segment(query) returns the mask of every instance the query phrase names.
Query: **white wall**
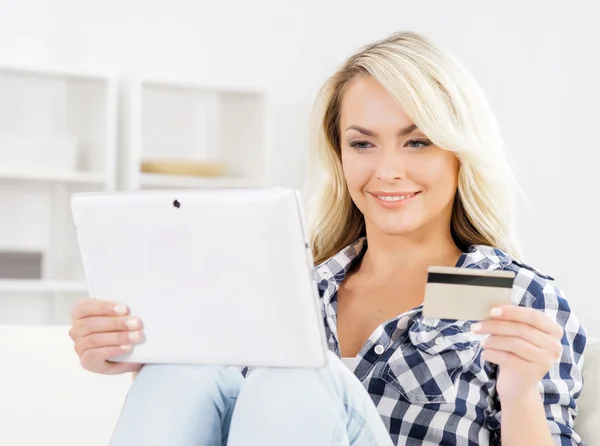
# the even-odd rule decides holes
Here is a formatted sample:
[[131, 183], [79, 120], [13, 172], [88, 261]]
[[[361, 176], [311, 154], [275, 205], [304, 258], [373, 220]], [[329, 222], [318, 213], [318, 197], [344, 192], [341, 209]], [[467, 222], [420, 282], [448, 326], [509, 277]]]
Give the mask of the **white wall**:
[[306, 140], [305, 129], [310, 102], [322, 80], [358, 46], [396, 30], [409, 29], [423, 32], [453, 50], [477, 76], [493, 104], [519, 167], [518, 174], [529, 200], [529, 210], [523, 206], [519, 222], [527, 260], [556, 277], [591, 334], [600, 336], [600, 308], [594, 280], [597, 266], [595, 251], [600, 250], [600, 201], [596, 196], [600, 188], [600, 147], [593, 131], [599, 115], [595, 105], [600, 102], [600, 67], [594, 42], [600, 41], [600, 32], [595, 21], [600, 15], [600, 6], [591, 0], [571, 3], [539, 1], [490, 3], [473, 0], [446, 2], [422, 0], [412, 2], [340, 0], [281, 1], [273, 0], [238, 0], [203, 2], [196, 0], [106, 0], [102, 2], [78, 2], [74, 0], [0, 0], [0, 63], [41, 64], [188, 79], [234, 85], [266, 87], [272, 94], [274, 139], [272, 178], [276, 184], [300, 186], [304, 177]]
[[596, 106], [600, 101], [600, 64], [594, 42], [600, 42], [600, 32], [594, 21], [600, 16], [600, 6], [590, 1], [566, 4], [555, 2], [504, 2], [500, 4], [473, 1], [445, 2], [400, 2], [372, 3], [368, 9], [360, 2], [326, 2], [326, 9], [322, 15], [315, 14], [312, 37], [313, 63], [323, 67], [322, 75], [334, 68], [329, 54], [341, 54], [360, 44], [398, 29], [412, 29], [423, 32], [451, 49], [476, 74], [495, 109], [518, 167], [518, 174], [530, 206], [522, 206], [519, 225], [526, 256], [526, 261], [556, 277], [591, 334], [600, 336], [600, 299], [594, 285], [598, 264], [595, 251], [600, 250], [600, 200], [596, 197], [600, 189], [600, 145], [594, 131], [599, 114]]

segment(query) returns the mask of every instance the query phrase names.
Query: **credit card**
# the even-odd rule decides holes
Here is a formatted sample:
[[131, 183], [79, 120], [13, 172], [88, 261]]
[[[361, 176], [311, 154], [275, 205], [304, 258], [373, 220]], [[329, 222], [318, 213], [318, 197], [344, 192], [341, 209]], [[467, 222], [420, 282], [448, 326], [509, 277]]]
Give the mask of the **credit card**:
[[489, 318], [491, 308], [500, 305], [510, 304], [515, 273], [511, 271], [493, 270], [483, 270], [464, 268], [432, 266], [428, 268], [428, 276], [423, 307], [423, 317], [456, 320], [481, 321]]

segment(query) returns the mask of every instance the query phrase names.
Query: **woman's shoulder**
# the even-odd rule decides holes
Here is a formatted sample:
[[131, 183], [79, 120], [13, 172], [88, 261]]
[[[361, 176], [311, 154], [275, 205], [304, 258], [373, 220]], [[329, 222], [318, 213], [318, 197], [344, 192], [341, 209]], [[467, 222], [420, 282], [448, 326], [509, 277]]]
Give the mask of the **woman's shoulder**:
[[512, 300], [516, 304], [537, 309], [553, 315], [555, 319], [564, 321], [573, 320], [572, 310], [563, 290], [558, 284], [554, 277], [526, 263], [511, 256], [499, 248], [482, 245], [472, 245], [468, 251], [463, 266], [482, 269], [511, 271], [515, 273]]
[[[514, 258], [498, 248], [480, 245], [475, 245], [470, 248], [463, 266], [483, 269], [511, 271], [515, 273], [512, 297], [513, 304], [533, 308], [544, 312], [552, 319], [565, 329], [565, 338], [578, 356], [584, 351], [586, 340], [586, 332], [578, 318], [573, 312], [565, 294], [560, 286], [556, 282], [554, 277], [542, 272], [530, 265]], [[476, 260], [469, 265], [469, 256]]]
[[501, 249], [496, 247], [485, 245], [471, 245], [465, 253], [460, 261], [462, 267], [471, 268], [476, 268], [492, 270], [499, 270], [512, 271], [518, 274], [524, 274], [543, 282], [552, 282], [555, 280], [553, 276], [545, 273], [529, 264], [510, 255]]
[[515, 303], [544, 310], [547, 305], [553, 306], [566, 300], [563, 292], [556, 283], [554, 276], [540, 270], [531, 265], [511, 256], [500, 248], [483, 245], [472, 245], [466, 253], [462, 266], [469, 268], [478, 268], [490, 270], [496, 270], [511, 271], [515, 273], [513, 287]]

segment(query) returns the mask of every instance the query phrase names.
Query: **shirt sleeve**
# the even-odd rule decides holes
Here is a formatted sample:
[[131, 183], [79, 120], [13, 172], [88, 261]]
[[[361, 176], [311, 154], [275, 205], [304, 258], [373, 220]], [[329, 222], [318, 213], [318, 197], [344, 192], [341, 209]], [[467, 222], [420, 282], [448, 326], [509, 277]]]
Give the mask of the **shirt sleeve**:
[[[548, 372], [538, 385], [543, 401], [549, 428], [555, 443], [562, 446], [583, 445], [581, 437], [574, 429], [574, 421], [577, 415], [577, 400], [581, 393], [583, 385], [582, 367], [584, 350], [586, 345], [586, 333], [576, 316], [572, 312], [569, 304], [561, 290], [553, 285], [550, 281], [538, 279], [531, 282], [520, 305], [534, 308], [542, 311], [558, 323], [565, 330], [561, 341], [563, 348], [562, 356]], [[501, 406], [498, 405], [499, 410], [492, 416], [500, 423], [501, 419]]]

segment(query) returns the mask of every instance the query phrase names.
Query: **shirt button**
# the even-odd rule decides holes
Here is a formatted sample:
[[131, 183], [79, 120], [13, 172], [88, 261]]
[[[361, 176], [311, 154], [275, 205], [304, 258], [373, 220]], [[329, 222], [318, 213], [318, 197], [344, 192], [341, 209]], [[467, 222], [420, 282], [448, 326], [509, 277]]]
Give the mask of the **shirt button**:
[[435, 344], [438, 346], [444, 346], [446, 343], [446, 341], [444, 337], [442, 336], [440, 336], [436, 339]]
[[385, 350], [383, 346], [378, 344], [378, 345], [375, 346], [374, 350], [377, 355], [381, 355], [384, 351]]

